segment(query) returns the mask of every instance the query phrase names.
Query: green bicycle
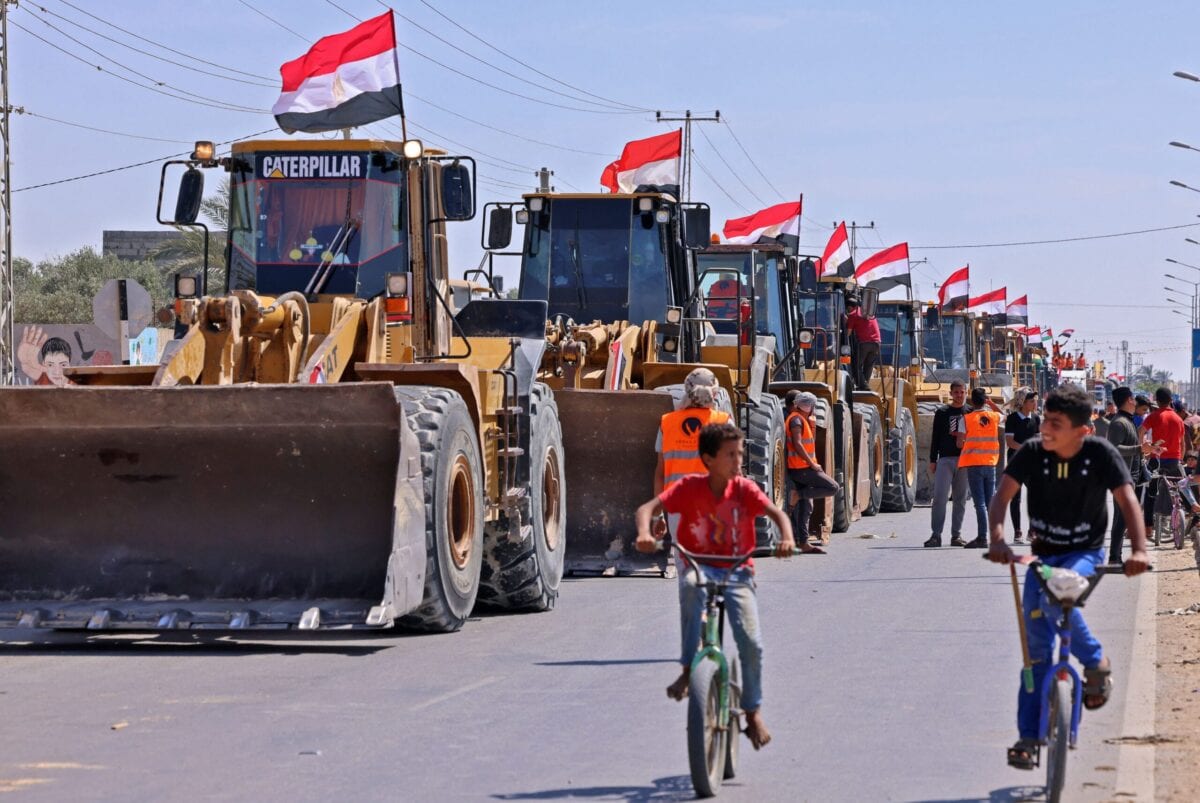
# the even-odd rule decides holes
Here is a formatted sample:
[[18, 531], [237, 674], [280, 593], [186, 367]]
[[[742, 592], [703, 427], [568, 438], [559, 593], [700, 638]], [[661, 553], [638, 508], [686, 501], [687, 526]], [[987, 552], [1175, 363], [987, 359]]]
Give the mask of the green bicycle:
[[[731, 579], [734, 572], [752, 557], [753, 553], [720, 559], [729, 566], [716, 567], [712, 563], [713, 556], [694, 554], [676, 544], [671, 545], [689, 564], [688, 570], [696, 573], [697, 586], [707, 591], [702, 630], [702, 643], [690, 667], [687, 728], [689, 764], [692, 783], [698, 797], [712, 797], [717, 793], [723, 780], [735, 778], [739, 751], [738, 737], [742, 721], [740, 669], [736, 649], [725, 650], [722, 645], [725, 620], [725, 591], [743, 583]], [[699, 567], [700, 562], [724, 572], [719, 579], [709, 578]]]

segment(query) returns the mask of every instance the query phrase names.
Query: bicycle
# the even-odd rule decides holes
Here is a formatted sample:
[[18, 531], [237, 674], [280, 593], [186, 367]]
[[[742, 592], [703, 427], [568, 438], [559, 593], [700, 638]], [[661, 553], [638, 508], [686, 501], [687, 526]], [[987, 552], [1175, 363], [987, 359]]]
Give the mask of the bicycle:
[[[1176, 551], [1182, 549], [1189, 534], [1195, 537], [1196, 518], [1192, 511], [1196, 501], [1190, 486], [1191, 477], [1179, 477], [1153, 472], [1150, 478], [1152, 482], [1157, 482], [1159, 494], [1165, 488], [1169, 495], [1171, 504], [1171, 514], [1153, 514], [1153, 528], [1152, 541], [1156, 546], [1161, 545], [1163, 533], [1169, 532]], [[1196, 543], [1198, 566], [1200, 568], [1200, 543]]]
[[[1095, 574], [1086, 578], [1071, 570], [1051, 567], [1035, 559], [1029, 564], [1044, 594], [1061, 608], [1061, 615], [1055, 623], [1055, 631], [1058, 644], [1058, 661], [1052, 665], [1043, 679], [1041, 693], [1042, 701], [1037, 744], [1032, 754], [1033, 768], [1041, 766], [1041, 747], [1046, 746], [1046, 779], [1045, 792], [1048, 803], [1059, 803], [1064, 788], [1068, 750], [1076, 748], [1082, 711], [1083, 683], [1078, 671], [1070, 664], [1070, 615], [1075, 608], [1082, 608], [1104, 574], [1125, 573], [1123, 564], [1105, 564], [1097, 566]], [[1032, 675], [1026, 675], [1027, 690], [1032, 691]]]
[[[723, 781], [735, 778], [739, 752], [738, 737], [742, 712], [740, 708], [741, 689], [739, 663], [735, 649], [727, 652], [722, 647], [725, 613], [725, 593], [727, 589], [746, 584], [730, 580], [733, 573], [753, 556], [753, 552], [721, 558], [728, 566], [715, 567], [712, 562], [715, 556], [695, 554], [673, 542], [672, 547], [684, 558], [696, 575], [697, 586], [707, 591], [701, 645], [691, 664], [689, 686], [687, 730], [689, 765], [693, 786], [698, 797], [713, 797]], [[702, 562], [725, 573], [720, 579], [710, 579], [699, 569]]]

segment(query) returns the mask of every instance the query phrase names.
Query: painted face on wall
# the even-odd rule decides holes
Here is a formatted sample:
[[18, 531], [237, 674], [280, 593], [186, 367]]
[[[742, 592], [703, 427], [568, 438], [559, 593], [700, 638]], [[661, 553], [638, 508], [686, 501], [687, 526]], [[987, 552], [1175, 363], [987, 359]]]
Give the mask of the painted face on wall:
[[56, 386], [65, 386], [67, 382], [64, 372], [66, 368], [70, 367], [70, 359], [66, 354], [58, 353], [49, 353], [42, 362], [42, 366], [48, 379]]

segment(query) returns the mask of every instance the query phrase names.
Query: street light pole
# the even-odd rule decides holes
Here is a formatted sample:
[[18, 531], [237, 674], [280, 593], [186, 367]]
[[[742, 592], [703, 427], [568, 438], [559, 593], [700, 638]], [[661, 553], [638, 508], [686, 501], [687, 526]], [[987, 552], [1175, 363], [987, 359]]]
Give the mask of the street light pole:
[[[1192, 353], [1195, 331], [1200, 328], [1200, 281], [1192, 282], [1168, 273], [1164, 274], [1167, 279], [1192, 285], [1192, 296], [1190, 300], [1190, 316], [1186, 316], [1179, 310], [1173, 308], [1172, 312], [1188, 318], [1191, 330], [1188, 341], [1189, 385], [1187, 395], [1189, 409], [1196, 409], [1200, 404], [1200, 368], [1196, 368]], [[1200, 271], [1200, 269], [1167, 257], [1168, 262], [1195, 269]], [[1164, 285], [1164, 289], [1182, 296], [1182, 291]], [[1167, 301], [1184, 306], [1182, 302], [1167, 297]]]

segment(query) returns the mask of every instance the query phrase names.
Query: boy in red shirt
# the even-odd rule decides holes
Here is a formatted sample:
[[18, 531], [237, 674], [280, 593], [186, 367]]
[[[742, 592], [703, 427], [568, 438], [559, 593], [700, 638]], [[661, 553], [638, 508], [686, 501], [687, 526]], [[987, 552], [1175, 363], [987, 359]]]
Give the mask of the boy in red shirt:
[[[687, 475], [636, 510], [637, 550], [651, 554], [659, 547], [651, 531], [651, 519], [663, 510], [681, 516], [676, 535], [679, 545], [691, 552], [715, 556], [742, 556], [756, 547], [754, 524], [756, 516], [767, 515], [777, 526], [782, 537], [775, 555], [784, 558], [794, 553], [795, 543], [788, 516], [765, 495], [756, 483], [740, 475], [744, 456], [743, 433], [730, 423], [704, 425], [699, 436], [699, 454], [709, 473]], [[753, 561], [749, 561], [730, 575], [736, 584], [725, 593], [727, 615], [738, 648], [742, 671], [742, 707], [746, 715], [746, 733], [756, 751], [771, 740], [761, 715], [761, 678], [763, 643], [753, 582]], [[668, 696], [681, 701], [687, 693], [691, 662], [699, 646], [706, 591], [697, 587], [695, 573], [689, 569], [678, 573], [681, 614], [682, 648], [681, 656], [682, 674], [667, 689]], [[721, 561], [700, 565], [699, 570], [720, 577], [724, 575]]]

